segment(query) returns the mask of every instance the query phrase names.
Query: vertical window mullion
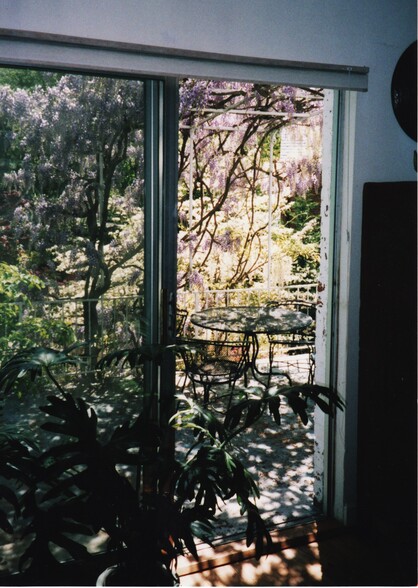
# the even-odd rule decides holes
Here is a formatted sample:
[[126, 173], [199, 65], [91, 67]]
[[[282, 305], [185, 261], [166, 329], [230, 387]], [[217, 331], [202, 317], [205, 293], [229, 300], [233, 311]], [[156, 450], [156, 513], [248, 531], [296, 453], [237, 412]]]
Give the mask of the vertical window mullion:
[[161, 136], [160, 103], [160, 82], [155, 80], [146, 80], [145, 85], [145, 201], [144, 205], [145, 221], [144, 269], [145, 275], [145, 283], [144, 287], [146, 331], [146, 342], [151, 344], [159, 342], [160, 333], [158, 316], [159, 312], [160, 272], [159, 268], [160, 252], [160, 212], [162, 185], [161, 176], [161, 146], [162, 140]]
[[[145, 184], [144, 195], [144, 323], [144, 341], [148, 344], [158, 344], [160, 340], [160, 323], [159, 319], [160, 305], [161, 275], [159, 266], [160, 258], [160, 211], [162, 184], [161, 177], [162, 172], [161, 149], [162, 138], [161, 133], [161, 82], [151, 79], [144, 82], [145, 100], [144, 132], [145, 142], [144, 157], [145, 169], [144, 180]], [[157, 364], [149, 361], [144, 363], [144, 409], [148, 411], [154, 419], [159, 420], [160, 373]]]

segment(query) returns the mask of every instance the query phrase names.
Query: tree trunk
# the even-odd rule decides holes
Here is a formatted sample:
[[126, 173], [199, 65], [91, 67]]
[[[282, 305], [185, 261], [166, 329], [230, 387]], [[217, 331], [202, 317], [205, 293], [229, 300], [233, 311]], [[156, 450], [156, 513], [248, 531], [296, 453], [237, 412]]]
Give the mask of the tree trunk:
[[97, 306], [98, 304], [98, 299], [89, 299], [83, 301], [83, 312], [84, 332], [84, 336], [87, 348], [88, 368], [90, 370], [94, 369], [97, 363], [99, 348], [100, 329]]

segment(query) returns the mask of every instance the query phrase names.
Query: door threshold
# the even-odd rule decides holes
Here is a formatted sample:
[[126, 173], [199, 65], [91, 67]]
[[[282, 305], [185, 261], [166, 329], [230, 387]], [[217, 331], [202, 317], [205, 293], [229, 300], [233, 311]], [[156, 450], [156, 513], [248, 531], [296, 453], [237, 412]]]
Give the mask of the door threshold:
[[[179, 557], [177, 563], [177, 573], [180, 577], [247, 560], [255, 557], [255, 549], [253, 545], [247, 547], [245, 537], [236, 540], [223, 543], [213, 547], [202, 543], [197, 546], [199, 561], [195, 560], [191, 554]], [[333, 519], [325, 518], [289, 527], [269, 529], [273, 544], [272, 548], [261, 557], [265, 557], [270, 553], [277, 553], [286, 549], [308, 544], [341, 533], [345, 527]]]

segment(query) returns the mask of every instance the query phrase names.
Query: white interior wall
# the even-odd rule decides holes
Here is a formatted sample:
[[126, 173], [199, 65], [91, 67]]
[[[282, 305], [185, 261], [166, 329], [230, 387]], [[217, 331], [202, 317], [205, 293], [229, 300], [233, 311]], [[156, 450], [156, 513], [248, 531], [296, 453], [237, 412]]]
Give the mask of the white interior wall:
[[369, 0], [363, 3], [356, 0], [323, 0], [319, 3], [309, 0], [170, 0], [0, 0], [0, 28], [20, 29], [176, 48], [287, 60], [369, 66], [369, 91], [359, 97], [355, 185], [361, 186], [364, 181], [410, 179], [414, 177], [411, 163], [413, 143], [398, 126], [392, 112], [390, 101], [390, 81], [396, 62], [405, 48], [416, 39], [416, 0]]
[[[355, 394], [357, 379], [359, 289], [362, 185], [367, 181], [416, 180], [412, 162], [415, 144], [398, 126], [391, 107], [390, 90], [392, 73], [401, 54], [416, 38], [416, 0], [369, 0], [363, 3], [356, 0], [323, 0], [316, 2], [309, 0], [183, 0], [0, 0], [0, 28], [26, 30], [200, 51], [295, 61], [339, 64], [369, 67], [369, 90], [357, 96], [353, 174], [351, 181], [353, 200], [351, 214], [352, 224], [347, 247], [350, 258], [350, 272], [346, 295], [347, 311], [347, 350], [345, 384]], [[351, 455], [346, 468], [347, 480], [355, 464]], [[356, 415], [348, 410], [345, 426], [350, 431], [350, 419]]]

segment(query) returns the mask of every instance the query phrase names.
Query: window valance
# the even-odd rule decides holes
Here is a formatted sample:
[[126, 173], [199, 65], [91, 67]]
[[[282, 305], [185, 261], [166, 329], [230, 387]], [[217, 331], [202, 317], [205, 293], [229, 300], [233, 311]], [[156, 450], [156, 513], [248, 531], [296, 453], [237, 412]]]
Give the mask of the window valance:
[[162, 77], [217, 79], [237, 81], [349, 90], [367, 91], [368, 67], [322, 63], [287, 61], [276, 59], [230, 55], [152, 46], [105, 40], [84, 38], [20, 30], [0, 29], [0, 64], [5, 65], [52, 68], [56, 69], [103, 72], [122, 75]]

